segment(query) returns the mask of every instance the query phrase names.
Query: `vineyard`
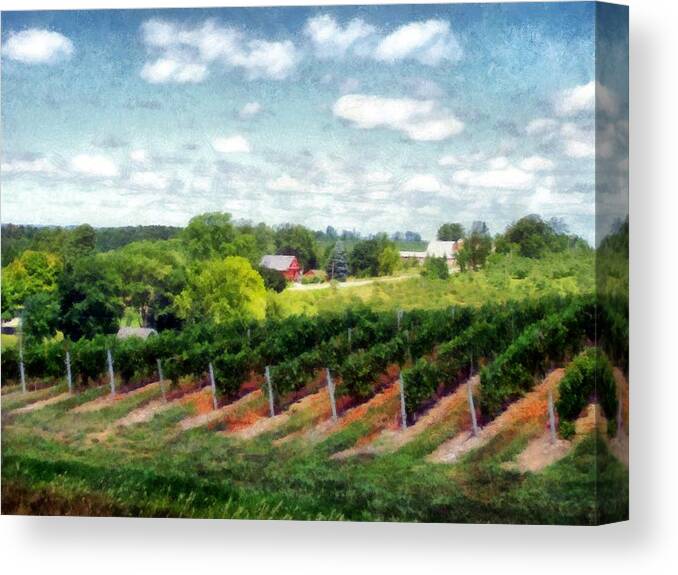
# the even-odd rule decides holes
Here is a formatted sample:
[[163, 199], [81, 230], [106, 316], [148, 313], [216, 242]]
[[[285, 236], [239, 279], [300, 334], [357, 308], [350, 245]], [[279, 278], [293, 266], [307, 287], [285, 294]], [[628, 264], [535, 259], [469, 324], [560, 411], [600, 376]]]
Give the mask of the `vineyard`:
[[23, 349], [6, 349], [2, 355], [3, 505], [4, 512], [107, 515], [484, 522], [534, 522], [588, 524], [622, 519], [627, 512], [628, 416], [628, 318], [626, 309], [613, 300], [597, 301], [587, 294], [522, 299], [476, 306], [379, 310], [359, 305], [333, 312], [218, 325], [198, 323], [141, 339], [101, 336], [69, 342], [51, 340]]

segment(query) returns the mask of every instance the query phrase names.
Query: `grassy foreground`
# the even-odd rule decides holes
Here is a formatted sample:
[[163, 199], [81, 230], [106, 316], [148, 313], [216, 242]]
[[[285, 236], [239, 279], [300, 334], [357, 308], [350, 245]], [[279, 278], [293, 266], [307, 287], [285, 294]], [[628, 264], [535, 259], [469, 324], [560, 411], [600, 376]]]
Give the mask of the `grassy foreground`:
[[[70, 409], [97, 396], [101, 390], [92, 390], [35, 412], [16, 415], [3, 414], [2, 513], [40, 514], [324, 520], [588, 524], [625, 519], [628, 499], [628, 471], [608, 452], [604, 440], [593, 435], [580, 442], [570, 455], [538, 474], [520, 474], [502, 467], [526, 445], [527, 439], [519, 429], [499, 436], [453, 465], [429, 463], [424, 457], [460, 430], [452, 423], [434, 425], [396, 453], [350, 458], [339, 462], [327, 456], [353, 444], [366, 430], [359, 419], [315, 446], [302, 441], [273, 444], [273, 433], [245, 442], [202, 428], [180, 433], [175, 423], [191, 414], [191, 407], [178, 405], [164, 411], [149, 422], [116, 431], [102, 442], [93, 442], [86, 434], [102, 429], [133, 408], [152, 398], [153, 394], [125, 398], [98, 412], [75, 414]], [[598, 509], [595, 493], [606, 506]]]

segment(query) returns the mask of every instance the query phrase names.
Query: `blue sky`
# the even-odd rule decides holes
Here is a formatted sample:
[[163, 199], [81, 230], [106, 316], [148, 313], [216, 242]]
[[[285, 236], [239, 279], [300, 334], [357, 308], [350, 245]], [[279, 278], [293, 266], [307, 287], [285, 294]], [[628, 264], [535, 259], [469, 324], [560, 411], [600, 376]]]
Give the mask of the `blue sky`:
[[610, 158], [620, 157], [618, 123], [626, 120], [628, 103], [623, 85], [595, 83], [594, 6], [591, 2], [544, 4], [482, 4], [291, 8], [14, 12], [2, 13], [2, 221], [16, 223], [119, 225], [160, 223], [184, 224], [197, 212], [230, 211], [235, 217], [273, 224], [292, 221], [323, 229], [326, 225], [366, 232], [415, 230], [430, 238], [441, 222], [486, 220], [494, 233], [516, 218], [532, 212], [564, 218], [573, 232], [594, 240], [594, 100], [612, 127]]

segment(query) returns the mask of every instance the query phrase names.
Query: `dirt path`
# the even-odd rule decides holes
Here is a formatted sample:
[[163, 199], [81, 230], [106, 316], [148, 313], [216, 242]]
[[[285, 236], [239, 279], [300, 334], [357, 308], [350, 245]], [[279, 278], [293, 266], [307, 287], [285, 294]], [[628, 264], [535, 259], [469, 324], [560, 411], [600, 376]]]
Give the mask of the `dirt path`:
[[156, 399], [132, 411], [125, 416], [114, 422], [102, 431], [93, 433], [88, 436], [89, 441], [104, 441], [119, 429], [151, 421], [156, 415], [176, 406], [190, 404], [197, 406], [208, 401], [211, 406], [211, 391], [208, 387], [192, 392], [190, 392], [174, 400], [166, 401], [162, 398]]
[[620, 369], [614, 368], [613, 372], [617, 386], [619, 396], [621, 399], [621, 414], [621, 425], [617, 427], [618, 432], [616, 436], [608, 440], [608, 445], [613, 454], [628, 468], [629, 464], [629, 432], [630, 428], [629, 401], [629, 383]]
[[294, 416], [303, 414], [303, 412], [315, 413], [322, 414], [324, 409], [323, 406], [327, 405], [329, 410], [329, 398], [327, 389], [326, 387], [317, 392], [307, 395], [291, 405], [288, 409], [283, 412], [272, 417], [262, 414], [257, 417], [251, 424], [244, 427], [233, 429], [228, 429], [222, 433], [227, 436], [243, 440], [251, 439], [267, 432], [278, 430]]
[[25, 406], [29, 404], [47, 399], [58, 393], [60, 389], [64, 388], [60, 385], [53, 385], [51, 386], [42, 388], [24, 393], [20, 390], [12, 392], [2, 396], [0, 402], [2, 406], [3, 410], [10, 412]]
[[[376, 282], [382, 283], [400, 281], [414, 278], [420, 276], [411, 274], [409, 275], [391, 277], [383, 277], [342, 282], [338, 282], [336, 285], [341, 289], [345, 289], [355, 287], [359, 287], [372, 284]], [[331, 288], [332, 283], [327, 282], [320, 284], [294, 284], [288, 288], [291, 291], [311, 291]]]
[[520, 426], [535, 421], [543, 421], [547, 412], [548, 393], [549, 389], [555, 391], [564, 373], [564, 369], [557, 369], [552, 372], [539, 384], [522, 398], [510, 405], [508, 409], [479, 431], [478, 436], [473, 436], [470, 431], [465, 431], [439, 446], [427, 459], [432, 462], [445, 463], [451, 463], [457, 461], [460, 457], [474, 449], [480, 448], [506, 429], [516, 426]]
[[[182, 431], [210, 425], [211, 424], [228, 420], [229, 416], [243, 410], [246, 410], [260, 399], [262, 395], [261, 389], [251, 392], [239, 399], [218, 409], [199, 413], [196, 415], [185, 419], [179, 422], [178, 425]], [[204, 389], [209, 392], [208, 388]]]
[[[597, 429], [603, 437], [607, 437], [607, 421], [598, 404], [592, 402], [575, 422], [575, 437], [570, 441], [558, 438], [555, 443], [551, 443], [550, 433], [547, 432], [530, 441], [524, 451], [519, 454], [514, 462], [506, 463], [505, 468], [514, 469], [522, 473], [529, 472], [537, 472], [565, 457], [582, 439]], [[628, 383], [620, 369], [614, 368], [614, 375], [621, 401], [621, 410], [622, 424], [620, 432], [614, 437], [607, 439], [608, 446], [613, 454], [628, 467], [628, 434], [626, 430], [628, 422]]]
[[137, 395], [143, 393], [157, 389], [159, 390], [159, 382], [154, 382], [138, 388], [126, 393], [119, 393], [113, 396], [109, 394], [80, 405], [71, 410], [72, 413], [88, 413], [98, 411], [115, 404], [117, 402]]
[[31, 412], [42, 409], [47, 406], [55, 404], [63, 401], [74, 396], [71, 392], [64, 392], [53, 397], [32, 403], [22, 407], [10, 412], [11, 415], [20, 414]]
[[468, 384], [472, 384], [472, 389], [476, 390], [479, 384], [479, 376], [475, 375], [469, 382], [461, 384], [452, 394], [444, 397], [412, 425], [403, 431], [400, 427], [385, 429], [370, 442], [360, 447], [355, 447], [347, 451], [341, 457], [360, 454], [371, 454], [390, 453], [398, 450], [432, 427], [448, 419], [461, 408], [467, 405]]

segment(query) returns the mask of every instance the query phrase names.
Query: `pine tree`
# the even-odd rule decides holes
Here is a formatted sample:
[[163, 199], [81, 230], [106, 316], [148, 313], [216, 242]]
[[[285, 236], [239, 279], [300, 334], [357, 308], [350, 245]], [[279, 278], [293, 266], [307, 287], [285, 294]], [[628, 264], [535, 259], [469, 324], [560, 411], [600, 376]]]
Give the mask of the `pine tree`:
[[326, 271], [330, 280], [335, 279], [339, 281], [345, 281], [349, 273], [346, 251], [341, 242], [338, 242], [335, 246], [331, 253], [327, 263]]

